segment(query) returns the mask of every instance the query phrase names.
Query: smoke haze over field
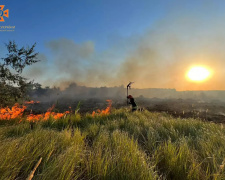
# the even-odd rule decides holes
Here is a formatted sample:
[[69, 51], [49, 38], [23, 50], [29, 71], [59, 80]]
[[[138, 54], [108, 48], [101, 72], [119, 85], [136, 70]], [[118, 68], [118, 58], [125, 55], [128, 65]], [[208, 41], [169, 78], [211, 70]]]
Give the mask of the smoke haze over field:
[[[134, 34], [127, 37], [121, 37], [115, 42], [111, 42], [111, 47], [103, 50], [97, 50], [95, 42], [91, 40], [81, 43], [65, 38], [61, 38], [47, 42], [45, 45], [49, 51], [48, 55], [40, 54], [42, 61], [30, 67], [26, 70], [25, 75], [34, 79], [44, 85], [57, 86], [64, 88], [68, 86], [71, 82], [76, 82], [81, 85], [96, 87], [97, 86], [118, 86], [122, 84], [126, 85], [130, 81], [135, 81], [135, 88], [174, 88], [178, 90], [220, 90], [225, 89], [225, 53], [224, 49], [225, 45], [225, 34], [224, 30], [225, 26], [225, 11], [217, 11], [218, 7], [208, 1], [201, 8], [193, 9], [190, 13], [188, 8], [176, 3], [176, 10], [170, 9], [164, 19], [162, 19], [151, 25], [147, 31], [140, 34]], [[187, 71], [194, 65], [201, 65], [209, 68], [212, 72], [211, 78], [204, 82], [200, 83], [194, 83], [187, 80], [186, 75]], [[205, 14], [209, 14], [206, 19]]]

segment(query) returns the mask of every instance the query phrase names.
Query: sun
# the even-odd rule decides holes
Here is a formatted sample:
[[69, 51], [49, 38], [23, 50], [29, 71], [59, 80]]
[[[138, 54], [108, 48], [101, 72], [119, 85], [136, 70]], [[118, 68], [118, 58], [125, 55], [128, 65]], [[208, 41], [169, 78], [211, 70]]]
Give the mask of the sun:
[[187, 76], [191, 81], [195, 81], [200, 82], [206, 80], [208, 77], [209, 79], [210, 74], [211, 74], [209, 70], [207, 68], [200, 66], [196, 66], [194, 67], [193, 67], [188, 71]]

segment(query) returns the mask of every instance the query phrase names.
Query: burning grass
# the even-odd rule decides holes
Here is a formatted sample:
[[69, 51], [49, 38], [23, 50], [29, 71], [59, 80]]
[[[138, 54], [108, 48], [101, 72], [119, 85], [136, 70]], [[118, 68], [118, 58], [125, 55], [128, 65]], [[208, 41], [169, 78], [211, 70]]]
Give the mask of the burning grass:
[[21, 118], [22, 114], [23, 116], [24, 110], [28, 107], [24, 106], [20, 106], [17, 102], [12, 108], [7, 107], [3, 108], [0, 108], [0, 119], [5, 120], [9, 120], [17, 118]]
[[108, 104], [107, 108], [102, 110], [98, 109], [97, 111], [93, 111], [92, 113], [92, 117], [97, 116], [108, 115], [110, 112], [112, 104], [112, 100], [105, 100], [109, 103]]
[[31, 100], [33, 101], [26, 101], [25, 104], [36, 104], [41, 102], [39, 101], [35, 101]]
[[[21, 105], [20, 106], [17, 102], [12, 108], [6, 107], [4, 108], [0, 108], [0, 120], [7, 120], [20, 119], [20, 123], [21, 122], [23, 117], [24, 112], [27, 108], [27, 106]], [[51, 117], [56, 120], [65, 116], [65, 115], [70, 113], [70, 111], [66, 111], [63, 113], [59, 113], [53, 112], [54, 108], [54, 104], [52, 107], [48, 109], [46, 113], [40, 114], [32, 114], [32, 110], [30, 114], [24, 117], [26, 121], [33, 122], [42, 120], [46, 120], [50, 118]], [[39, 101], [35, 102], [36, 101], [32, 101], [28, 102], [25, 102], [25, 104], [29, 104], [40, 103]]]
[[52, 112], [54, 108], [54, 106], [50, 108], [49, 108], [46, 113], [42, 114], [36, 114], [38, 115], [30, 114], [28, 115], [26, 119], [31, 122], [33, 122], [43, 120], [47, 120], [51, 117], [56, 120], [66, 116], [66, 114], [69, 114], [70, 112], [71, 111], [66, 111], [63, 113], [58, 113]]
[[[52, 107], [48, 109], [46, 113], [40, 114], [33, 114], [31, 109], [31, 113], [25, 116], [25, 120], [29, 121], [30, 122], [34, 122], [43, 120], [47, 120], [50, 118], [52, 118], [56, 120], [61, 118], [66, 117], [66, 115], [71, 113], [71, 107], [69, 107], [69, 111], [66, 111], [62, 113], [59, 113], [53, 112], [55, 105], [52, 106]], [[21, 119], [20, 122], [22, 121], [22, 117], [24, 112], [27, 108], [28, 107], [24, 105], [20, 105], [17, 103], [11, 108], [7, 107], [3, 108], [0, 108], [0, 120], [8, 120], [17, 119], [15, 118]], [[98, 109], [97, 111], [93, 111], [92, 113], [92, 117], [97, 116], [101, 116], [108, 115], [110, 112], [112, 104], [112, 100], [106, 100], [108, 103], [107, 108], [102, 110]], [[40, 101], [36, 101], [36, 102], [32, 100], [33, 101], [27, 101], [23, 104], [31, 105], [36, 103], [40, 103]]]

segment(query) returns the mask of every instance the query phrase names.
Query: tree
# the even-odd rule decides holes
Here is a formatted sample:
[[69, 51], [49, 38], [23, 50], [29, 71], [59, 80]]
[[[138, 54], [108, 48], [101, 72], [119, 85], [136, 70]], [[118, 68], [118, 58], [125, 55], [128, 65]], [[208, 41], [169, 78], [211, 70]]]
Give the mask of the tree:
[[37, 43], [33, 44], [30, 48], [29, 46], [25, 48], [25, 47], [18, 48], [18, 45], [13, 41], [8, 41], [10, 42], [5, 44], [5, 45], [8, 51], [8, 52], [5, 57], [1, 58], [0, 61], [0, 105], [6, 105], [18, 101], [18, 99], [25, 98], [27, 90], [30, 89], [34, 88], [37, 84], [32, 81], [30, 81], [26, 78], [25, 78], [21, 75], [23, 71], [26, 66], [29, 66], [39, 61], [37, 57], [38, 53], [36, 53], [34, 49]]

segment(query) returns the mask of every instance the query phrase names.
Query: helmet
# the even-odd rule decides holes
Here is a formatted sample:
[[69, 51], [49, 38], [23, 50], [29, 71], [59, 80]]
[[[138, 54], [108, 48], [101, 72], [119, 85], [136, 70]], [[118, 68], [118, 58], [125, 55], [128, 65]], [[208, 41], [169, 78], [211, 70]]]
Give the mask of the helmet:
[[134, 98], [130, 95], [127, 96], [128, 99], [132, 98]]

